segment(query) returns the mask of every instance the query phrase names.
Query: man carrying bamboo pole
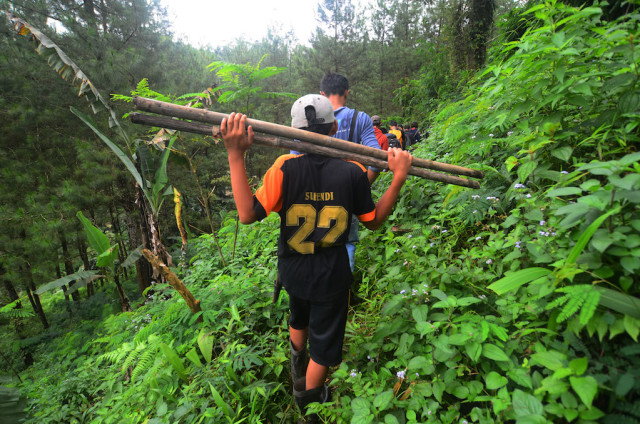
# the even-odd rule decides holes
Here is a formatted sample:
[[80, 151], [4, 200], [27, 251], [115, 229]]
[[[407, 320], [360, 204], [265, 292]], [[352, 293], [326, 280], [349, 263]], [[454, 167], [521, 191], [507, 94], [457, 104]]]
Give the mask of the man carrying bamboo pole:
[[[325, 382], [329, 367], [340, 364], [347, 314], [349, 288], [353, 279], [345, 246], [351, 223], [349, 216], [355, 214], [367, 228], [375, 230], [386, 220], [393, 208], [411, 165], [412, 155], [397, 149], [391, 149], [387, 152], [389, 168], [394, 174], [392, 183], [377, 203], [373, 204], [366, 169], [358, 163], [311, 154], [280, 156], [265, 175], [263, 184], [253, 196], [247, 181], [244, 159], [244, 154], [253, 142], [254, 134], [251, 126], [245, 134], [246, 116], [233, 113], [223, 120], [220, 128], [228, 154], [234, 199], [241, 223], [248, 224], [264, 218], [272, 211], [279, 213], [281, 220], [278, 247], [278, 270], [282, 284], [289, 294], [290, 319], [291, 367], [294, 397], [303, 415], [311, 402], [326, 402], [330, 394]], [[293, 127], [326, 135], [334, 134], [337, 128], [332, 105], [326, 97], [314, 93], [296, 100], [291, 111]], [[318, 422], [318, 416], [306, 416], [306, 422]], [[310, 359], [307, 365], [306, 348], [308, 338]]]

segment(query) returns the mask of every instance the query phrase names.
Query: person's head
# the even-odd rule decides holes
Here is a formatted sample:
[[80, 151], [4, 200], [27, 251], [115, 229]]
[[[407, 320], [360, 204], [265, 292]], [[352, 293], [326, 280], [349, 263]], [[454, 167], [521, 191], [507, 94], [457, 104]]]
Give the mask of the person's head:
[[388, 133], [388, 129], [385, 127], [380, 127], [380, 129], [383, 134], [387, 134]]
[[393, 129], [395, 129], [396, 128], [398, 124], [396, 120], [392, 120], [389, 122], [389, 126]]
[[337, 131], [337, 122], [335, 119], [332, 105], [328, 98], [318, 94], [308, 94], [295, 101], [291, 109], [292, 127], [324, 135], [331, 135]]
[[333, 95], [342, 96], [347, 96], [349, 91], [349, 83], [347, 79], [342, 75], [335, 73], [326, 73], [323, 77], [320, 84], [320, 93], [328, 97]]
[[416, 122], [412, 122], [411, 124], [411, 128], [416, 128], [418, 127], [418, 123]]
[[381, 119], [380, 116], [376, 115], [375, 115], [371, 118], [373, 126], [380, 128], [379, 127], [381, 123]]

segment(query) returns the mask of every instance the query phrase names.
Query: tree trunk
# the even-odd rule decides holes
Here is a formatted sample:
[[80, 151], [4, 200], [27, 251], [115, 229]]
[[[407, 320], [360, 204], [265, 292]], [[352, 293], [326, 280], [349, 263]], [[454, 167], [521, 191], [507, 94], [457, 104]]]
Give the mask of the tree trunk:
[[495, 5], [494, 0], [471, 0], [470, 22], [471, 60], [471, 67], [476, 70], [481, 68], [484, 64], [486, 60], [486, 51], [493, 22], [493, 16]]
[[[68, 246], [66, 238], [63, 230], [59, 230], [58, 235], [59, 233], [60, 241], [62, 246], [65, 269], [66, 274], [69, 275], [73, 274], [74, 272], [72, 261], [68, 250]], [[77, 290], [70, 293], [74, 301], [78, 301], [80, 300], [79, 296], [79, 292]], [[70, 289], [74, 284], [75, 282], [70, 282], [69, 285]]]
[[43, 309], [39, 296], [36, 292], [36, 287], [34, 281], [30, 263], [26, 262], [27, 284], [27, 292], [34, 311], [41, 321], [43, 325], [44, 329], [49, 328], [49, 324]]
[[119, 280], [119, 274], [118, 272], [114, 272], [114, 282], [116, 286], [121, 304], [123, 312], [131, 311], [130, 303], [128, 298]]
[[[4, 268], [0, 264], [0, 273], [3, 277], [2, 279], [7, 292], [11, 302], [17, 301], [19, 297], [12, 283], [8, 279], [4, 278]], [[29, 350], [25, 347], [21, 345], [20, 350], [22, 355], [22, 359], [25, 365], [28, 366], [32, 365], [34, 362], [33, 358]], [[16, 318], [14, 323], [16, 334], [21, 341], [27, 337], [24, 334], [24, 327], [20, 318]], [[21, 309], [22, 305], [19, 300], [16, 304], [15, 309]]]
[[[141, 245], [146, 248], [144, 243], [141, 229], [133, 214], [133, 209], [125, 212], [130, 246], [131, 251]], [[141, 295], [144, 296], [144, 291], [151, 286], [151, 277], [152, 273], [151, 266], [147, 261], [138, 260], [135, 265], [139, 290]], [[141, 212], [139, 202], [141, 201], [138, 188], [136, 190], [136, 205], [138, 205], [138, 216], [141, 217], [145, 214]]]
[[[81, 236], [77, 236], [76, 241], [76, 245], [78, 249], [79, 255], [81, 257], [84, 267], [87, 271], [92, 269], [91, 265], [88, 259], [87, 251], [87, 247], [84, 240]], [[87, 297], [89, 298], [95, 294], [95, 288], [93, 282], [88, 282], [86, 287], [87, 289]]]
[[[66, 285], [64, 285], [60, 288], [62, 288], [65, 299], [65, 305], [70, 319], [71, 317], [72, 319], [72, 310], [70, 304], [70, 300], [68, 294]], [[55, 267], [57, 278], [59, 279], [62, 277], [59, 264], [58, 265], [57, 258], [56, 257]]]

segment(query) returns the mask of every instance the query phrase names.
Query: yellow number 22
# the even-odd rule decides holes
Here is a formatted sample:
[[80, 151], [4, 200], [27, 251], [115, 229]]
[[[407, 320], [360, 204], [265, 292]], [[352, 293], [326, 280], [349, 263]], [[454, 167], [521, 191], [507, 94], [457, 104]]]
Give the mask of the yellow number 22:
[[[349, 218], [348, 213], [344, 207], [340, 206], [324, 206], [318, 215], [314, 206], [307, 204], [294, 204], [287, 210], [286, 217], [286, 226], [300, 226], [294, 234], [287, 242], [291, 248], [302, 254], [313, 254], [315, 250], [315, 244], [311, 241], [306, 241], [306, 239], [313, 231], [316, 226], [316, 216], [317, 218], [317, 228], [329, 228], [329, 230], [319, 242], [319, 247], [329, 247], [343, 234], [347, 227]], [[330, 226], [333, 220], [335, 225]], [[300, 225], [300, 219], [304, 222]]]

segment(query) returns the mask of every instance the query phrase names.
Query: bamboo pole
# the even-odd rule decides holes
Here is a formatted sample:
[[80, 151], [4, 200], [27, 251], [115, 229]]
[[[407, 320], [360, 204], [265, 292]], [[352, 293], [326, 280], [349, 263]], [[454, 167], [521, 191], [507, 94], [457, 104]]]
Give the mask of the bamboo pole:
[[[246, 119], [247, 126], [251, 125], [255, 132], [259, 132], [286, 138], [299, 140], [326, 147], [335, 148], [341, 150], [368, 156], [385, 161], [388, 157], [385, 151], [338, 139], [290, 127], [253, 119]], [[133, 103], [136, 109], [156, 114], [198, 121], [204, 123], [219, 125], [229, 115], [208, 110], [192, 108], [140, 97], [133, 97]], [[414, 157], [412, 163], [414, 167], [430, 169], [442, 172], [476, 178], [483, 178], [485, 174], [481, 171], [454, 165]]]
[[[317, 145], [303, 141], [296, 141], [281, 137], [257, 133], [254, 137], [254, 142], [259, 145], [316, 154], [336, 158], [356, 161], [364, 165], [387, 169], [388, 165], [387, 160], [382, 160], [359, 154]], [[132, 113], [130, 117], [133, 123], [171, 129], [205, 135], [219, 135], [219, 126], [213, 126], [197, 122], [188, 122], [166, 117]], [[476, 189], [480, 188], [480, 184], [476, 181], [411, 166], [408, 174], [436, 181]]]

